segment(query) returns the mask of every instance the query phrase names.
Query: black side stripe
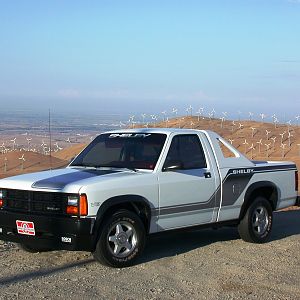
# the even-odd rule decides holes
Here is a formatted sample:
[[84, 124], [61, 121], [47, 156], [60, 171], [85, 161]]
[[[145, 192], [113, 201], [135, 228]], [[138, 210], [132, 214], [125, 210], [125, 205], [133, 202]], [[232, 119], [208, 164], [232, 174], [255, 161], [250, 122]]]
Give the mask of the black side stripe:
[[[253, 167], [241, 168], [229, 169], [222, 183], [223, 189], [223, 197], [222, 206], [230, 206], [234, 204], [245, 190], [254, 174], [269, 172], [290, 171], [297, 170], [296, 165], [292, 164], [277, 166]], [[153, 209], [152, 214], [153, 216], [173, 214], [178, 213], [182, 213], [212, 208], [220, 206], [221, 198], [221, 185], [217, 189], [207, 202], [200, 202], [183, 204], [179, 205], [167, 206]], [[237, 171], [245, 171], [246, 173], [237, 173]], [[248, 174], [247, 170], [254, 170], [250, 172]]]

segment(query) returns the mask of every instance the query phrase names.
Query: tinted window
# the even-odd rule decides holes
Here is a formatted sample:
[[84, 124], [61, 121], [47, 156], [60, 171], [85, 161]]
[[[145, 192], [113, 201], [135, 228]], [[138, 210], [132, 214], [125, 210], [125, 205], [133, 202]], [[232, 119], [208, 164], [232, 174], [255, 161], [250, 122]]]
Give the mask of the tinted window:
[[112, 134], [103, 134], [98, 136], [71, 164], [73, 166], [85, 166], [108, 167], [118, 167], [144, 169], [154, 169], [160, 154], [166, 138], [166, 135], [162, 134], [146, 133], [114, 133]]
[[199, 139], [197, 135], [178, 135], [173, 138], [166, 160], [165, 164], [174, 161], [179, 161], [182, 165], [182, 169], [191, 169], [206, 168], [206, 162], [203, 150]]

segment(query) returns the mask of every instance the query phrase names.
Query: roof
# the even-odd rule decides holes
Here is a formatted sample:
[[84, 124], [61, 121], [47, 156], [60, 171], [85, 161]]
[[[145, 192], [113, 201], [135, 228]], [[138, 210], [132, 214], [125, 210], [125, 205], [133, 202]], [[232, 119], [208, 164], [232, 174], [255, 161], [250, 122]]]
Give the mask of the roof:
[[186, 133], [188, 134], [195, 133], [200, 131], [203, 132], [202, 130], [178, 128], [135, 128], [131, 129], [121, 129], [105, 132], [108, 133], [118, 133], [122, 132], [127, 133], [155, 133], [166, 134], [168, 135], [174, 133], [178, 133], [182, 134]]

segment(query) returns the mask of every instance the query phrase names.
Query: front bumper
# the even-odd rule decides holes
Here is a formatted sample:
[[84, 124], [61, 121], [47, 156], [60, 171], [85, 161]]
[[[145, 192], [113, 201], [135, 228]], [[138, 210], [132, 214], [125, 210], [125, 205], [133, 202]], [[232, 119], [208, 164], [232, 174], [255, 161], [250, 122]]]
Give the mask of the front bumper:
[[[93, 238], [93, 233], [94, 219], [88, 218], [56, 217], [23, 214], [4, 211], [0, 211], [0, 240], [26, 244], [33, 247], [46, 248], [57, 250], [93, 251], [93, 247], [94, 243]], [[20, 234], [17, 231], [16, 220], [26, 221], [34, 223], [35, 231], [35, 236], [31, 236]]]

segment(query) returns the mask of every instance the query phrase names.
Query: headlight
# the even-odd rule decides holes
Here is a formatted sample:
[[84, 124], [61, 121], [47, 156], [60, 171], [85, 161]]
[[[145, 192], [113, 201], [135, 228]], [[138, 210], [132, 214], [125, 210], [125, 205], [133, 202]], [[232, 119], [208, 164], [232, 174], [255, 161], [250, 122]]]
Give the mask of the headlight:
[[67, 199], [67, 208], [66, 210], [67, 214], [81, 216], [86, 216], [88, 213], [88, 211], [87, 196], [84, 194], [80, 195], [69, 195]]
[[0, 190], [0, 208], [4, 206], [4, 199], [6, 196], [6, 191], [1, 189]]
[[6, 191], [2, 189], [0, 189], [0, 199], [2, 199], [6, 197]]

